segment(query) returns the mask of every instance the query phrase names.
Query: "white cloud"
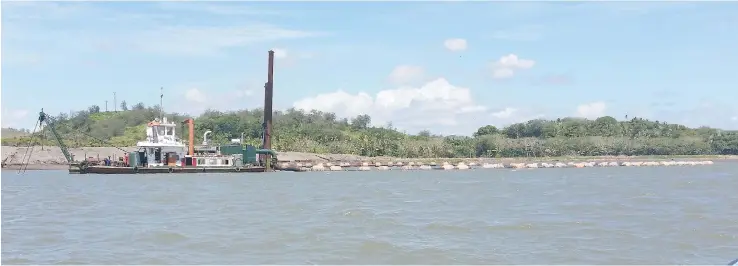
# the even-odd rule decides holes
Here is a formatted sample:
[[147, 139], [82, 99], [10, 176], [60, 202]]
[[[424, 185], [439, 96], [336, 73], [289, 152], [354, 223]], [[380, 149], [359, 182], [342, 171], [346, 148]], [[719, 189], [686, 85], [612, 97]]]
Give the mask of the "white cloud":
[[514, 54], [508, 54], [510, 55], [503, 56], [496, 62], [496, 66], [508, 68], [523, 69], [527, 69], [531, 68], [535, 65], [535, 61], [531, 60], [523, 59]]
[[307, 52], [288, 50], [284, 48], [271, 48], [274, 53], [275, 59], [280, 61], [277, 67], [290, 67], [295, 66], [298, 62], [311, 59], [314, 57], [314, 54]]
[[259, 91], [257, 82], [245, 82], [243, 83], [234, 85], [230, 90], [217, 90], [214, 86], [207, 84], [189, 85], [190, 89], [182, 90], [181, 94], [177, 95], [177, 102], [185, 102], [185, 104], [176, 104], [164, 102], [165, 106], [170, 106], [169, 111], [197, 115], [208, 109], [213, 109], [221, 111], [227, 111], [257, 108], [263, 106], [263, 89]]
[[513, 77], [516, 70], [522, 70], [531, 68], [535, 65], [535, 61], [533, 60], [519, 58], [516, 54], [509, 54], [504, 56], [503, 56], [492, 64], [493, 72], [493, 78], [499, 79], [503, 79]]
[[301, 59], [311, 59], [315, 57], [315, 54], [308, 52], [302, 52], [304, 53], [300, 53], [298, 57]]
[[191, 88], [185, 92], [185, 99], [188, 101], [195, 103], [205, 103], [207, 100], [205, 94], [200, 91], [199, 89], [195, 88]]
[[249, 89], [245, 89], [247, 90], [239, 90], [235, 92], [236, 97], [240, 98], [249, 96], [253, 95], [254, 91]]
[[250, 5], [245, 5], [245, 3], [236, 3], [238, 4], [219, 2], [194, 2], [178, 1], [176, 2], [162, 2], [157, 4], [159, 8], [167, 11], [184, 12], [192, 12], [196, 14], [209, 13], [213, 15], [222, 16], [273, 16], [286, 14], [282, 11], [270, 10]]
[[395, 67], [392, 71], [389, 76], [389, 80], [394, 84], [401, 85], [416, 82], [423, 78], [425, 74], [423, 67], [408, 65], [400, 65]]
[[213, 26], [187, 27], [176, 26], [160, 27], [127, 37], [132, 42], [133, 46], [144, 51], [164, 54], [201, 55], [210, 55], [218, 53], [223, 48], [238, 47], [258, 43], [288, 39], [294, 39], [312, 37], [322, 35], [320, 33], [286, 29], [270, 25], [248, 25], [250, 26], [217, 27]]
[[287, 57], [288, 55], [287, 50], [279, 48], [273, 48], [272, 51], [274, 51], [274, 57], [277, 59], [282, 59]]
[[467, 41], [464, 39], [456, 38], [452, 38], [454, 39], [448, 39], [444, 41], [444, 46], [449, 50], [454, 52], [459, 51], [463, 51], [467, 49]]
[[[224, 14], [242, 15], [251, 12], [262, 13], [245, 5], [232, 6], [228, 4], [224, 5], [192, 3], [161, 3], [161, 9], [146, 13], [126, 12], [104, 6], [77, 2], [71, 3], [44, 2], [20, 3], [14, 2], [5, 13], [11, 14], [3, 30], [7, 30], [13, 41], [9, 47], [16, 47], [11, 54], [23, 52], [41, 44], [59, 50], [63, 48], [87, 53], [91, 50], [98, 50], [101, 43], [109, 44], [107, 50], [114, 49], [118, 52], [131, 50], [159, 54], [199, 56], [219, 55], [226, 49], [270, 42], [322, 36], [327, 33], [288, 28], [258, 22], [252, 22], [242, 25], [213, 25], [213, 23], [182, 23], [180, 18], [186, 18], [189, 22], [206, 21], [214, 22], [210, 15], [216, 14], [220, 18]], [[48, 30], [47, 23], [80, 25], [71, 29]], [[185, 14], [177, 9], [192, 10], [192, 14]], [[69, 51], [65, 51], [66, 56], [72, 56]], [[84, 23], [89, 21], [97, 23]]]
[[505, 119], [509, 118], [515, 113], [519, 110], [515, 108], [508, 107], [504, 109], [496, 112], [491, 113], [490, 115], [494, 117], [499, 118]]
[[340, 117], [353, 117], [363, 114], [372, 116], [372, 124], [382, 126], [391, 121], [395, 127], [410, 132], [415, 132], [428, 129], [435, 133], [469, 135], [480, 127], [486, 125], [505, 126], [512, 123], [516, 123], [544, 117], [542, 110], [533, 110], [509, 107], [490, 111], [487, 106], [477, 103], [470, 89], [453, 85], [443, 78], [438, 78], [418, 87], [410, 86], [402, 86], [396, 89], [383, 90], [373, 95], [363, 92], [353, 94], [342, 90], [304, 98], [293, 103], [293, 107], [297, 109], [309, 110], [313, 109], [333, 113]]
[[738, 121], [738, 116], [735, 116], [730, 119], [733, 121]]
[[494, 125], [498, 127], [503, 127], [513, 123], [517, 123], [526, 122], [530, 120], [543, 118], [547, 116], [544, 113], [542, 108], [525, 109], [512, 107], [506, 107], [501, 109], [497, 109], [488, 114], [492, 118], [488, 124]]
[[594, 119], [603, 116], [607, 108], [606, 104], [601, 101], [597, 101], [599, 102], [594, 102], [580, 105], [577, 107], [576, 116], [590, 119]]
[[341, 90], [330, 93], [321, 94], [296, 101], [293, 106], [298, 109], [310, 110], [314, 109], [329, 112], [333, 112], [342, 117], [352, 117], [363, 114], [371, 115], [373, 124], [384, 125], [388, 122], [392, 122], [396, 127], [408, 130], [412, 132], [433, 127], [440, 127], [434, 132], [468, 134], [485, 121], [475, 118], [488, 109], [484, 106], [480, 105], [475, 102], [470, 89], [452, 85], [445, 78], [439, 78], [419, 87], [410, 87], [406, 86], [395, 89], [383, 90], [373, 96], [363, 92], [351, 94]]
[[2, 111], [2, 127], [19, 127], [23, 128], [32, 123], [33, 121], [28, 118], [29, 111], [22, 109], [17, 109], [15, 110], [6, 110]]
[[498, 79], [505, 79], [514, 76], [514, 72], [512, 69], [506, 68], [495, 68], [493, 71], [493, 78]]
[[91, 10], [86, 3], [79, 3], [71, 4], [59, 2], [43, 1], [8, 1], [2, 3], [2, 7], [8, 12], [4, 20], [14, 21], [19, 20], [23, 20], [27, 21], [34, 20], [51, 20], [66, 19], [70, 17], [76, 16], [90, 12]]

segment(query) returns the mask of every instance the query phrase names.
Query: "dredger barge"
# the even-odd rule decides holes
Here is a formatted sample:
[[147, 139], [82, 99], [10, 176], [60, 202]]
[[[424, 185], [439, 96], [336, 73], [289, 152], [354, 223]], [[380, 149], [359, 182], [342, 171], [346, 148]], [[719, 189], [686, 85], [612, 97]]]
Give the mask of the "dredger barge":
[[[258, 149], [251, 145], [242, 146], [240, 139], [232, 139], [230, 144], [224, 145], [208, 145], [207, 136], [211, 131], [205, 132], [202, 145], [194, 145], [194, 120], [190, 118], [181, 123], [189, 128], [189, 139], [187, 144], [177, 137], [177, 123], [169, 122], [165, 116], [161, 120], [157, 118], [146, 125], [146, 139], [138, 142], [136, 151], [130, 152], [118, 147], [125, 156], [114, 158], [105, 158], [101, 160], [93, 157], [85, 158], [81, 161], [76, 161], [55, 129], [55, 119], [42, 111], [39, 115], [39, 123], [46, 123], [46, 127], [51, 131], [65, 157], [69, 163], [69, 173], [76, 174], [142, 174], [165, 173], [196, 173], [207, 172], [218, 173], [263, 172], [272, 170], [272, 166], [277, 166], [277, 154], [269, 149]], [[291, 169], [296, 172], [300, 169]]]
[[[86, 158], [80, 162], [75, 162], [70, 164], [69, 172], [76, 174], [129, 174], [178, 173], [198, 173], [202, 172], [223, 173], [252, 172], [264, 172], [270, 170], [271, 166], [276, 166], [277, 159], [275, 151], [264, 149], [258, 149], [250, 145], [242, 146], [238, 139], [234, 139], [231, 144], [217, 146], [207, 144], [207, 135], [210, 131], [205, 132], [203, 144], [198, 146], [194, 145], [194, 119], [188, 119], [183, 122], [189, 126], [189, 141], [186, 145], [176, 137], [176, 124], [168, 122], [165, 116], [161, 122], [157, 119], [147, 124], [146, 133], [146, 140], [137, 142], [137, 151], [127, 152], [121, 157], [113, 159], [107, 158], [100, 160], [93, 158]], [[68, 153], [62, 147], [63, 152], [66, 157]]]
[[[265, 172], [274, 170], [303, 171], [303, 169], [282, 167], [277, 166], [277, 155], [271, 148], [273, 81], [274, 51], [269, 51], [268, 72], [268, 80], [265, 86], [264, 116], [262, 148], [258, 149], [251, 145], [242, 145], [240, 139], [232, 139], [230, 144], [222, 145], [210, 145], [207, 141], [207, 135], [210, 131], [205, 132], [202, 145], [195, 146], [194, 141], [194, 119], [191, 118], [181, 122], [182, 126], [187, 125], [189, 130], [188, 139], [186, 145], [176, 134], [178, 123], [170, 122], [163, 115], [146, 124], [146, 139], [138, 142], [136, 151], [129, 151], [119, 148], [125, 156], [117, 158], [105, 158], [101, 160], [90, 157], [76, 162], [55, 127], [56, 119], [43, 111], [39, 112], [38, 124], [51, 131], [56, 141], [69, 164], [69, 173], [76, 174], [142, 174], [165, 173], [234, 173]], [[94, 136], [82, 133], [96, 139]], [[104, 143], [108, 142], [98, 139]]]

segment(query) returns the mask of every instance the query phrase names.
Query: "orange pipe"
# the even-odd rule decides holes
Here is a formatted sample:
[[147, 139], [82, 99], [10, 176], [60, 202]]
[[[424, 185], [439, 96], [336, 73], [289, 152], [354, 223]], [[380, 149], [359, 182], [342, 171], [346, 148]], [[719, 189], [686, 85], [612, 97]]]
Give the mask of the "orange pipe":
[[194, 120], [191, 118], [187, 119], [184, 122], [188, 124], [189, 135], [188, 142], [188, 154], [191, 156], [195, 155], [194, 154]]

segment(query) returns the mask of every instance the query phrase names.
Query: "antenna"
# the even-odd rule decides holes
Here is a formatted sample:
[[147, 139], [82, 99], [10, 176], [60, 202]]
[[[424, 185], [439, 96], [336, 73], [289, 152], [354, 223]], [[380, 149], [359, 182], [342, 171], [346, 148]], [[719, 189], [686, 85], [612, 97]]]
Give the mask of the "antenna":
[[160, 111], [159, 109], [160, 120], [163, 121], [163, 87], [161, 87], [160, 90]]

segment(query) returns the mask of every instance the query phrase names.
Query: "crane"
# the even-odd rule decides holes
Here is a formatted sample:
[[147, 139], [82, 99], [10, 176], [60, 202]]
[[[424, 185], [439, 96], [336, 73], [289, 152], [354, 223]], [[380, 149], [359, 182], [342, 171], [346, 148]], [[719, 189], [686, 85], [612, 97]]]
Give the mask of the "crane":
[[54, 118], [46, 114], [42, 109], [39, 113], [38, 123], [42, 126], [45, 121], [47, 126], [42, 128], [49, 128], [58, 145], [66, 159], [70, 165], [74, 164], [74, 157], [69, 151], [63, 140], [55, 128], [53, 124], [57, 121]]
[[[81, 161], [75, 161], [73, 155], [69, 150], [63, 139], [55, 127], [57, 122], [56, 118], [44, 112], [43, 107], [39, 113], [39, 115], [37, 123], [32, 134], [35, 133], [35, 128], [40, 127], [44, 130], [48, 128], [51, 132], [58, 146], [62, 152], [69, 165], [70, 169], [78, 168], [80, 173], [84, 173], [89, 165], [89, 163], [86, 158]], [[21, 164], [22, 166], [18, 171], [25, 171], [30, 160], [30, 156], [33, 152], [32, 141], [33, 136], [29, 141], [29, 144]], [[126, 150], [110, 144], [108, 142], [85, 133], [80, 131], [77, 132], [87, 136], [116, 148], [124, 152], [128, 152]]]

